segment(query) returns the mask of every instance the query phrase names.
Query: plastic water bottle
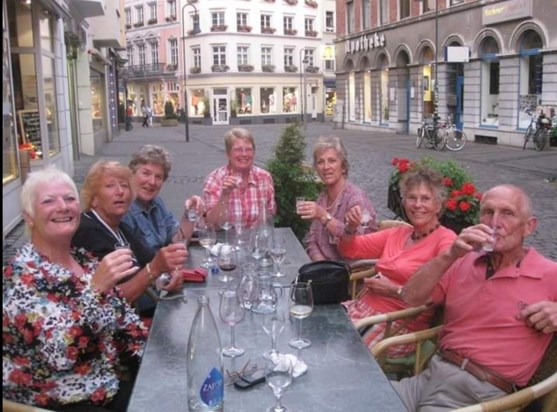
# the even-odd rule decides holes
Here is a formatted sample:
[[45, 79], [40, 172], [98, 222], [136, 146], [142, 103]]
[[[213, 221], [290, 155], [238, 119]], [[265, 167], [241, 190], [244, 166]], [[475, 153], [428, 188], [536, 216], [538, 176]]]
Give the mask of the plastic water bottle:
[[210, 271], [211, 269], [211, 275], [213, 276], [217, 276], [219, 273], [219, 268], [217, 264], [216, 263], [211, 267]]
[[223, 377], [223, 368], [220, 339], [217, 327], [209, 305], [209, 298], [201, 295], [198, 299], [198, 307], [191, 327], [187, 350], [188, 411], [223, 411], [224, 384]]

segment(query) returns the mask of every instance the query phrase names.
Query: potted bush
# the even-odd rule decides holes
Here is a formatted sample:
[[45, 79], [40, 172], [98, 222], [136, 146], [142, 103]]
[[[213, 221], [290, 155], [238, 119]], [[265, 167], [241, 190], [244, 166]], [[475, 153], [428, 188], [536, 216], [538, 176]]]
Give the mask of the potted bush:
[[162, 120], [161, 121], [161, 125], [165, 127], [173, 126], [177, 126], [178, 122], [178, 121], [174, 108], [173, 103], [169, 100], [167, 100], [164, 107], [164, 116]]
[[482, 195], [472, 182], [470, 175], [461, 167], [451, 161], [440, 161], [431, 157], [425, 157], [415, 163], [405, 158], [393, 158], [391, 162], [395, 169], [391, 175], [389, 183], [388, 194], [388, 207], [397, 215], [407, 220], [401, 202], [401, 197], [399, 189], [399, 181], [403, 175], [417, 165], [422, 165], [435, 170], [442, 174], [443, 178], [443, 183], [447, 190], [447, 195], [444, 205], [444, 211], [440, 220], [442, 224], [458, 233], [464, 228], [473, 224], [477, 223], [479, 216], [479, 205]]
[[299, 240], [303, 241], [312, 222], [303, 220], [298, 216], [295, 210], [295, 197], [302, 196], [308, 199], [316, 199], [318, 194], [322, 189], [322, 185], [317, 179], [312, 169], [304, 165], [305, 139], [299, 124], [291, 124], [284, 129], [274, 151], [274, 156], [267, 164], [267, 168], [272, 175], [275, 189], [275, 197], [277, 205], [277, 214], [274, 219], [277, 226], [290, 226]]

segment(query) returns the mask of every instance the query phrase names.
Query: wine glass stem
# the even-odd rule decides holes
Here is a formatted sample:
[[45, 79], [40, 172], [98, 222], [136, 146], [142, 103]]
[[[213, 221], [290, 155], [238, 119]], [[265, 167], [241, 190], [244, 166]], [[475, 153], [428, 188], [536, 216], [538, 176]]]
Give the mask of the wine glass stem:
[[271, 339], [272, 337], [272, 346], [271, 351], [272, 353], [276, 353], [276, 336], [272, 336]]
[[302, 319], [300, 319], [299, 322], [299, 334], [298, 338], [301, 342], [302, 338]]
[[283, 407], [281, 403], [281, 395], [276, 395], [276, 399], [277, 403], [276, 402], [275, 410], [279, 410], [279, 411], [283, 409]]
[[206, 252], [206, 258], [208, 265], [210, 262], [210, 253], [209, 248], [205, 248]]
[[235, 326], [233, 325], [231, 325], [231, 347], [234, 348], [235, 348]]

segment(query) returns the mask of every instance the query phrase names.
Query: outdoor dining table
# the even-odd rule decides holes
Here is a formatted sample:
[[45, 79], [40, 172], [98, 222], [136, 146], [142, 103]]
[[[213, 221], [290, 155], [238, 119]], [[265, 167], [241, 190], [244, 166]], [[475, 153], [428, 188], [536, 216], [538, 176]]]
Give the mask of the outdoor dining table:
[[[309, 412], [316, 411], [405, 411], [400, 399], [356, 331], [340, 304], [328, 305], [316, 305], [312, 314], [302, 321], [302, 336], [311, 340], [311, 346], [302, 350], [290, 348], [287, 342], [298, 334], [298, 320], [287, 321], [287, 325], [277, 341], [278, 352], [295, 354], [307, 364], [307, 371], [299, 377], [294, 378], [290, 386], [285, 389], [281, 402], [291, 411]], [[209, 296], [210, 306], [218, 326], [222, 347], [230, 343], [230, 327], [220, 321], [218, 314], [220, 292], [226, 287], [222, 282], [209, 278], [206, 284], [189, 284], [183, 291], [185, 299], [162, 301], [158, 304], [128, 410], [132, 412], [157, 411], [187, 411], [187, 381], [186, 350], [190, 329], [197, 306], [197, 296], [204, 295]], [[234, 359], [223, 357], [224, 375], [239, 371], [248, 363], [262, 368], [266, 365], [261, 353], [271, 348], [271, 339], [263, 332], [261, 315], [247, 312], [244, 320], [236, 326], [236, 346], [245, 348], [245, 354]], [[271, 389], [263, 383], [246, 390], [237, 389], [232, 385], [226, 385], [224, 393], [224, 411], [263, 411], [276, 402]], [[309, 260], [303, 248], [289, 228], [274, 229], [288, 241], [286, 262], [282, 267], [288, 276], [277, 280], [283, 287], [284, 294], [279, 292], [278, 309], [288, 314], [288, 286], [294, 278], [298, 268]], [[197, 246], [190, 246], [190, 265], [199, 265], [203, 255]]]

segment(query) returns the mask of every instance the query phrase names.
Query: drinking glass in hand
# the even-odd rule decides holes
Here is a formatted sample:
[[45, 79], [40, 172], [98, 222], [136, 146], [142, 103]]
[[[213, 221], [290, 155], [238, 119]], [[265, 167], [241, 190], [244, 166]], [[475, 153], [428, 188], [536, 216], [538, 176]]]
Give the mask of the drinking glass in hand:
[[268, 412], [283, 412], [289, 410], [284, 406], [282, 405], [280, 399], [283, 393], [283, 390], [291, 384], [293, 369], [292, 362], [287, 358], [281, 358], [279, 362], [276, 364], [272, 361], [268, 361], [266, 366], [265, 375], [267, 383], [271, 388], [276, 399], [276, 404], [267, 409]]
[[223, 356], [234, 358], [243, 355], [245, 351], [243, 348], [237, 348], [235, 345], [235, 326], [243, 320], [245, 315], [245, 311], [242, 307], [237, 291], [233, 290], [225, 290], [221, 295], [219, 310], [219, 314], [222, 321], [231, 326], [231, 343], [229, 347], [223, 348], [222, 352]]
[[296, 197], [295, 201], [296, 203], [296, 213], [299, 214], [301, 213], [300, 208], [303, 202], [305, 202], [305, 198], [303, 197]]
[[270, 250], [270, 255], [274, 262], [277, 266], [277, 271], [272, 275], [279, 278], [286, 276], [284, 273], [281, 273], [280, 268], [281, 263], [284, 261], [286, 253], [286, 243], [284, 239], [280, 238], [274, 238], [276, 239], [272, 242], [272, 246]]
[[211, 256], [210, 250], [216, 241], [216, 234], [214, 229], [212, 225], [206, 224], [200, 228], [198, 233], [200, 245], [206, 249], [206, 258], [202, 266], [208, 268], [213, 267], [214, 261]]
[[217, 279], [228, 284], [233, 280], [232, 276], [228, 275], [228, 273], [234, 271], [237, 266], [237, 255], [236, 246], [226, 243], [221, 245], [218, 255], [218, 265], [223, 274]]
[[276, 358], [278, 354], [276, 347], [276, 341], [278, 337], [281, 334], [285, 327], [285, 315], [283, 311], [278, 310], [273, 313], [268, 314], [264, 315], [262, 327], [266, 334], [271, 337], [271, 349], [264, 352], [262, 356], [266, 359], [271, 360]]
[[299, 330], [298, 337], [289, 341], [290, 346], [298, 349], [302, 349], [310, 346], [312, 342], [308, 339], [302, 338], [302, 320], [310, 315], [313, 310], [313, 296], [310, 282], [299, 282], [291, 286], [289, 306], [289, 311], [291, 316], [299, 320]]
[[131, 247], [130, 243], [129, 243], [125, 241], [120, 241], [114, 245], [114, 250], [122, 249], [126, 249], [131, 251], [131, 254], [132, 266], [137, 266], [139, 269], [139, 264], [135, 255]]
[[363, 209], [362, 211], [361, 224], [364, 229], [366, 229], [369, 227], [369, 223], [371, 219], [370, 211], [366, 209]]

